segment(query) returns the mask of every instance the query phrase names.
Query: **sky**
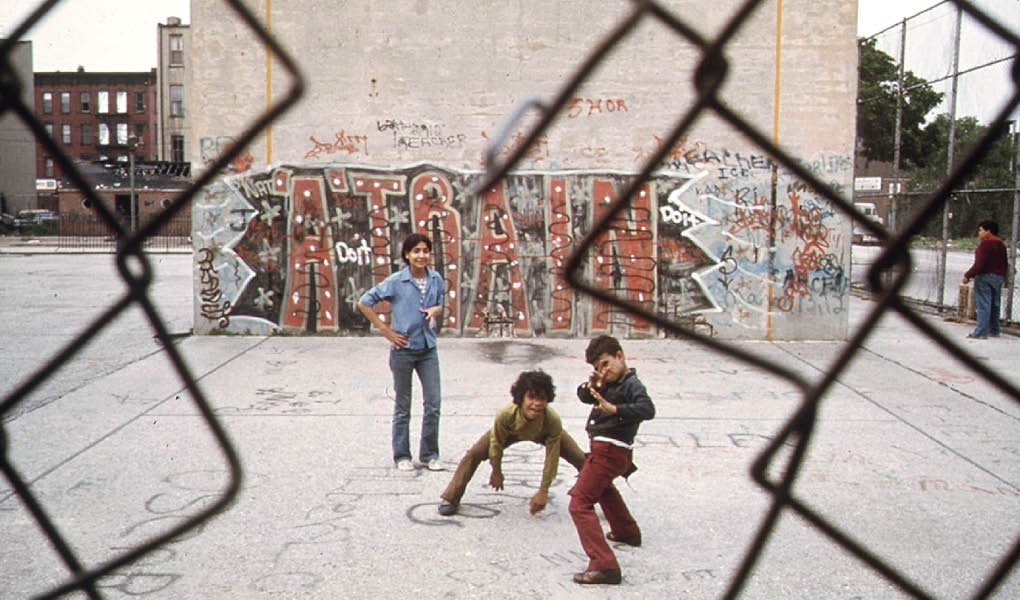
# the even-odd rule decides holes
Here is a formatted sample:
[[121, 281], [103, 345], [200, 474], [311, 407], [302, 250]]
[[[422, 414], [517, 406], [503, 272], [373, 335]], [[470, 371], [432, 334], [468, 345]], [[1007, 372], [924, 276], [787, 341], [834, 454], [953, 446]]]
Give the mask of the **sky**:
[[[156, 66], [156, 26], [171, 16], [180, 17], [184, 23], [190, 23], [190, 0], [61, 0], [25, 37], [33, 41], [35, 71], [75, 70], [79, 64], [91, 71], [144, 71]], [[858, 0], [858, 36], [869, 36], [937, 4], [939, 0]], [[2, 0], [5, 7], [0, 20], [0, 36], [6, 37], [40, 4], [41, 0]], [[990, 9], [1008, 10], [1011, 6], [1020, 14], [1020, 0], [975, 0], [975, 5]], [[103, 23], [102, 27], [81, 27], [81, 23]]]
[[913, 16], [936, 4], [939, 0], [858, 0], [858, 37], [865, 37], [870, 36], [891, 26], [901, 22], [904, 18]]
[[[88, 71], [146, 71], [157, 66], [157, 24], [165, 22], [170, 15], [180, 17], [183, 23], [190, 23], [190, 0], [61, 0], [23, 39], [33, 40], [34, 71], [75, 71], [80, 64]], [[908, 67], [923, 78], [933, 80], [945, 75], [944, 66], [950, 63], [946, 32], [938, 29], [938, 23], [926, 27], [927, 23], [947, 14], [953, 5], [947, 5], [912, 20], [908, 33], [916, 43], [923, 43], [921, 49], [908, 50]], [[889, 28], [937, 4], [940, 0], [858, 0], [858, 36], [869, 36]], [[961, 84], [961, 113], [976, 116], [985, 122], [990, 119], [1009, 84], [1007, 64], [997, 68], [996, 73], [982, 72]], [[964, 69], [1011, 52], [988, 42], [989, 35], [972, 24], [968, 34], [968, 55], [960, 66]], [[0, 0], [4, 6], [0, 19], [0, 37], [7, 37], [43, 0]], [[975, 5], [991, 14], [1020, 34], [1020, 0], [972, 0]], [[896, 55], [898, 32], [891, 31], [882, 36], [881, 49]], [[952, 22], [951, 16], [940, 21]], [[923, 59], [932, 64], [917, 63]]]
[[[165, 23], [170, 16], [180, 17], [183, 23], [190, 23], [190, 0], [61, 0], [21, 40], [32, 40], [34, 71], [75, 71], [79, 65], [92, 72], [124, 71], [131, 72], [147, 71], [157, 66], [157, 24]], [[0, 0], [3, 9], [0, 13], [0, 37], [7, 37], [41, 4], [43, 0]]]

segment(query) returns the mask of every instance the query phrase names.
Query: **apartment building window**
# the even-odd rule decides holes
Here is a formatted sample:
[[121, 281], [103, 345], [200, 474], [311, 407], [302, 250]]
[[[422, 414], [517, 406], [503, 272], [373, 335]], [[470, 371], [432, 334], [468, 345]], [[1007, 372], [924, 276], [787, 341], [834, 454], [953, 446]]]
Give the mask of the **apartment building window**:
[[91, 112], [91, 93], [87, 91], [82, 91], [84, 92], [80, 92], [80, 109], [82, 113], [87, 113]]
[[127, 91], [116, 91], [116, 113], [125, 113], [128, 111], [127, 104]]
[[169, 36], [170, 62], [170, 66], [179, 66], [183, 65], [183, 39], [182, 35], [177, 34]]
[[134, 123], [134, 134], [138, 139], [140, 141], [144, 139], [144, 135], [146, 123], [138, 121]]
[[50, 157], [44, 157], [44, 176], [51, 179], [54, 175], [54, 160]]
[[110, 138], [109, 125], [106, 123], [98, 123], [98, 144], [102, 146], [103, 145], [110, 145]]
[[109, 92], [106, 90], [101, 90], [97, 92], [97, 112], [101, 114], [108, 113], [109, 111]]
[[184, 136], [176, 135], [171, 136], [171, 162], [185, 162], [184, 153]]
[[44, 114], [52, 114], [53, 110], [53, 96], [52, 92], [42, 92], [42, 110]]
[[49, 137], [52, 138], [53, 134], [53, 124], [51, 123], [45, 123], [44, 126], [46, 132]]
[[135, 113], [143, 113], [145, 110], [145, 91], [135, 91]]
[[128, 123], [116, 123], [116, 139], [118, 145], [126, 145], [128, 142]]
[[170, 85], [170, 116], [183, 116], [183, 85]]
[[71, 131], [71, 126], [69, 123], [61, 124], [61, 140], [63, 144], [72, 144]]
[[92, 145], [92, 127], [90, 123], [81, 123], [81, 145]]
[[63, 114], [69, 114], [71, 111], [71, 96], [70, 92], [60, 92], [61, 112]]

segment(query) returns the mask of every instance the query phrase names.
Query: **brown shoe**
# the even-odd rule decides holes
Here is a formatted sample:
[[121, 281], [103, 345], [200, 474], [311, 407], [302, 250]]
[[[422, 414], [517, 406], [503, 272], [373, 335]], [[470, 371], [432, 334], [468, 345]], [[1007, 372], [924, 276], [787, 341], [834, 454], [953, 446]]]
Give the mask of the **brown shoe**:
[[624, 537], [617, 536], [611, 531], [606, 534], [607, 539], [614, 542], [618, 542], [635, 547], [640, 547], [642, 543], [642, 538], [640, 533], [632, 536]]
[[622, 579], [621, 570], [619, 568], [610, 570], [596, 571], [587, 571], [573, 575], [574, 582], [580, 584], [612, 584], [610, 585], [620, 584]]

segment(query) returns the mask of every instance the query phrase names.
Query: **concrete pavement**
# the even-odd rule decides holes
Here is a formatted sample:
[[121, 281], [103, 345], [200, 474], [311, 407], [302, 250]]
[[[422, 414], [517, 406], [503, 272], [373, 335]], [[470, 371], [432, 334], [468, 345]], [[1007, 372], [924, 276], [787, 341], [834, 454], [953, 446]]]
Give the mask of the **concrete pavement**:
[[[634, 458], [640, 470], [619, 487], [643, 530], [644, 546], [616, 548], [625, 579], [620, 587], [580, 588], [569, 579], [586, 564], [565, 506], [574, 472], [564, 461], [547, 510], [531, 517], [526, 505], [542, 473], [541, 447], [520, 443], [506, 453], [506, 491], [487, 489], [488, 465], [481, 465], [456, 517], [442, 518], [435, 511], [451, 472], [397, 472], [388, 454], [392, 389], [383, 338], [277, 337], [185, 337], [176, 344], [243, 459], [243, 490], [231, 508], [181, 540], [164, 547], [102, 582], [107, 597], [180, 598], [718, 598], [726, 591], [771, 501], [747, 476], [750, 465], [801, 402], [799, 390], [776, 376], [683, 340], [624, 341], [624, 351], [656, 401], [658, 416], [642, 426]], [[1020, 404], [950, 357], [896, 315], [887, 315], [828, 394], [795, 490], [800, 499], [932, 595], [948, 599], [971, 595], [1020, 535]], [[142, 356], [4, 424], [8, 456], [87, 567], [106, 560], [204, 508], [225, 487], [225, 461], [178, 375], [162, 350]], [[487, 427], [518, 371], [539, 367], [553, 375], [559, 394], [553, 405], [582, 446], [586, 409], [572, 393], [589, 371], [582, 358], [586, 340], [443, 339], [440, 348], [443, 378], [442, 458], [450, 468]], [[797, 515], [784, 513], [742, 595], [746, 598], [898, 598], [904, 595]], [[29, 598], [64, 580], [68, 572], [4, 480], [0, 480], [0, 598]], [[742, 343], [746, 349], [817, 382], [844, 346], [841, 342]], [[971, 325], [932, 322], [1016, 385], [1020, 338], [966, 340]], [[1015, 573], [997, 589], [996, 598], [1020, 598], [1020, 576]], [[874, 304], [853, 297], [850, 323], [859, 323]], [[421, 407], [415, 400], [411, 448], [416, 449]]]

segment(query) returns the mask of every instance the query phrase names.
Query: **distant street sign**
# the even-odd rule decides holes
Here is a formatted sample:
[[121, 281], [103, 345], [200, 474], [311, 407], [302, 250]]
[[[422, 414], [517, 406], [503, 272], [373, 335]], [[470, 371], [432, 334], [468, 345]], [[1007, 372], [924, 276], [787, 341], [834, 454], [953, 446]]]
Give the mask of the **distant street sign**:
[[882, 187], [882, 177], [856, 177], [854, 181], [854, 191], [881, 191]]

